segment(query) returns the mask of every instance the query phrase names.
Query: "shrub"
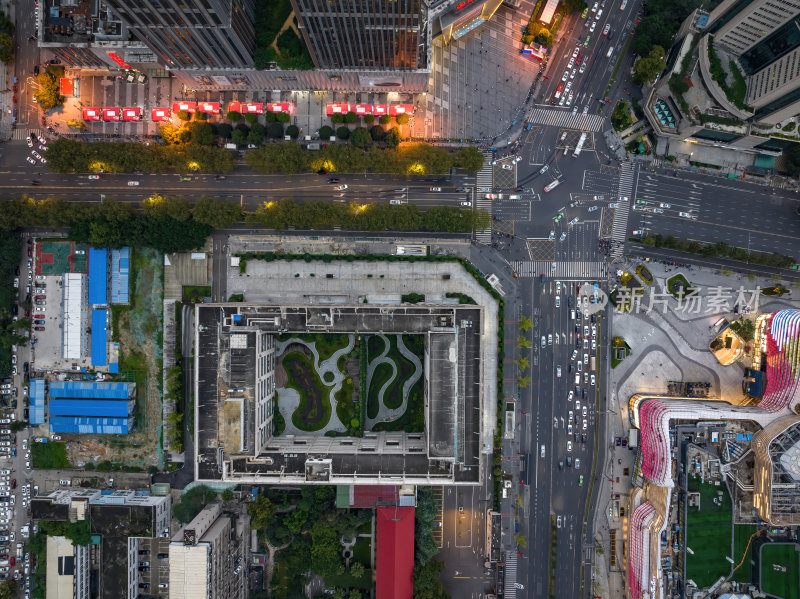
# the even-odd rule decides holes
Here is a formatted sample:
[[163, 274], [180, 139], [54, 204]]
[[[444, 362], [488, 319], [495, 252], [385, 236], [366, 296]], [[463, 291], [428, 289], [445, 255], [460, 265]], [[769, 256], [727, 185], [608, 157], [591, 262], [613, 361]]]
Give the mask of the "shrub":
[[283, 137], [284, 133], [283, 125], [279, 123], [275, 122], [269, 124], [267, 129], [267, 133], [269, 137], [277, 139]]
[[370, 135], [374, 141], [380, 141], [384, 139], [385, 135], [385, 130], [380, 125], [376, 125], [370, 128]]
[[344, 115], [340, 114], [333, 114], [331, 117], [331, 123], [335, 125], [344, 123]]
[[287, 113], [281, 112], [275, 114], [276, 120], [281, 123], [286, 123], [290, 122], [291, 118], [289, 114]]
[[192, 115], [190, 112], [181, 110], [176, 113], [176, 116], [181, 120], [187, 122], [185, 121], [189, 121], [192, 119]]
[[366, 114], [363, 118], [364, 123], [369, 125], [370, 124], [374, 123], [375, 119], [375, 116], [371, 114]]
[[409, 115], [407, 114], [401, 114], [396, 117], [396, 122], [400, 125], [404, 125], [408, 124], [409, 120]]
[[385, 125], [389, 124], [391, 121], [391, 117], [388, 115], [382, 115], [379, 120], [379, 124]]
[[227, 123], [222, 123], [217, 125], [217, 135], [223, 138], [228, 139], [230, 138], [233, 129], [231, 125]]
[[352, 124], [356, 123], [358, 118], [355, 112], [351, 111], [350, 111], [345, 115], [344, 119], [344, 123]]
[[265, 121], [268, 123], [272, 123], [277, 121], [277, 119], [276, 114], [270, 111], [265, 114]]
[[321, 139], [329, 139], [334, 133], [333, 128], [327, 125], [323, 125], [319, 130], [319, 135]]
[[782, 127], [782, 130], [788, 132], [794, 131], [796, 129], [797, 123], [793, 121]]
[[254, 113], [249, 113], [247, 114], [246, 114], [244, 118], [245, 118], [246, 122], [252, 125], [258, 121], [258, 115]]
[[208, 115], [204, 112], [199, 111], [195, 113], [195, 119], [198, 121], [207, 121], [208, 117]]
[[240, 112], [236, 111], [228, 111], [226, 115], [227, 119], [233, 122], [237, 122], [241, 120], [242, 116]]
[[350, 137], [350, 131], [347, 127], [343, 126], [340, 126], [336, 131], [336, 135], [339, 139], [346, 140]]
[[362, 127], [358, 127], [352, 132], [351, 137], [351, 143], [356, 146], [362, 148], [371, 144], [372, 143], [372, 139], [369, 132], [366, 128]]
[[299, 136], [300, 132], [299, 128], [295, 125], [289, 125], [284, 133], [294, 139], [295, 139]]

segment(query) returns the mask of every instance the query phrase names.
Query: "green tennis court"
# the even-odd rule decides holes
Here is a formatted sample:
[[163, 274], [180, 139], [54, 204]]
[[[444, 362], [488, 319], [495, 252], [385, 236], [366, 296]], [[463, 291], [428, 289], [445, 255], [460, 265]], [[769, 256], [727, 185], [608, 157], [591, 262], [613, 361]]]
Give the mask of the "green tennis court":
[[800, 555], [798, 551], [799, 545], [791, 543], [769, 543], [762, 546], [760, 564], [761, 590], [769, 595], [783, 599], [800, 599]]

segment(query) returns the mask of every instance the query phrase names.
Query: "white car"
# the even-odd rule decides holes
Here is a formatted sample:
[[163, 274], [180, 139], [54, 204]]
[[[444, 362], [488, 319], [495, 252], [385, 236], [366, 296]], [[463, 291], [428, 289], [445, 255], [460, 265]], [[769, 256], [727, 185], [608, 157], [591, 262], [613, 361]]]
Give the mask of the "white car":
[[596, 26], [596, 21], [593, 21], [590, 26], [590, 32], [592, 32], [595, 30]]
[[580, 458], [576, 458], [575, 461], [575, 468], [578, 469], [580, 468]]
[[442, 188], [438, 187], [431, 187], [429, 191], [438, 193], [442, 192]]
[[503, 164], [502, 167], [505, 170], [513, 170], [513, 166], [509, 164]]
[[659, 202], [659, 207], [662, 208], [670, 208], [671, 206], [671, 204], [662, 202], [660, 204]]
[[591, 9], [592, 12], [597, 12], [597, 11], [599, 7], [599, 3], [597, 2], [595, 2]]
[[88, 178], [90, 180], [99, 180], [100, 178], [100, 176], [96, 174], [92, 174], [94, 175], [89, 175]]
[[44, 307], [38, 306], [34, 309], [34, 312], [41, 313], [45, 312], [46, 310]]
[[63, 480], [59, 480], [59, 484], [63, 486], [69, 486], [71, 485], [71, 481], [70, 480], [62, 479]]
[[582, 413], [583, 417], [585, 418], [587, 415], [587, 406], [583, 406]]
[[26, 157], [27, 162], [33, 165], [37, 164], [36, 163], [36, 162], [33, 158], [29, 157]]
[[37, 159], [41, 159], [42, 158], [40, 154], [39, 155], [36, 151], [32, 151], [32, 155]]
[[23, 439], [22, 442], [22, 446], [23, 450], [27, 450], [28, 446], [28, 441], [27, 439]]
[[588, 208], [588, 212], [593, 212], [598, 210], [598, 206], [592, 206]]
[[470, 201], [462, 201], [460, 204], [461, 206], [466, 207], [472, 207], [472, 202]]
[[592, 333], [592, 337], [596, 337], [597, 333], [597, 329], [596, 325], [592, 325], [591, 329]]
[[27, 144], [29, 148], [33, 148], [33, 142], [29, 137], [27, 140]]
[[584, 61], [581, 65], [579, 71], [580, 73], [584, 73], [586, 68], [586, 62], [584, 59]]
[[572, 443], [573, 442], [569, 441], [567, 443], [567, 451], [570, 452], [572, 451]]
[[26, 460], [25, 465], [26, 465], [26, 469], [29, 470], [31, 469], [31, 466], [30, 461]]
[[598, 9], [595, 19], [597, 21], [599, 21], [603, 12], [603, 11], [601, 8], [599, 11]]
[[596, 340], [597, 339], [593, 338], [591, 343], [591, 347], [593, 351], [596, 350]]
[[593, 373], [590, 377], [590, 383], [593, 387], [595, 384], [595, 380], [596, 382], [595, 376]]
[[573, 50], [572, 58], [577, 58], [578, 55], [580, 51], [580, 47], [576, 47], [574, 51]]
[[43, 152], [45, 152], [47, 149], [48, 148], [43, 145], [39, 145], [38, 149]]
[[565, 240], [567, 236], [566, 232], [562, 232], [562, 233], [559, 238], [560, 243], [561, 242], [565, 241]]
[[553, 338], [552, 334], [548, 334], [548, 345], [552, 345], [553, 342]]
[[348, 187], [345, 183], [334, 188], [337, 191], [344, 191], [348, 189]]
[[556, 369], [557, 378], [561, 378], [561, 367], [559, 366], [557, 366]]
[[40, 157], [40, 161], [42, 164], [46, 164], [46, 159], [42, 157], [41, 159]]
[[583, 418], [582, 425], [583, 430], [586, 430], [588, 425], [587, 420]]
[[130, 186], [139, 186], [140, 182], [138, 181], [128, 181], [127, 185]]
[[589, 358], [588, 353], [584, 353], [583, 356], [583, 362], [585, 365], [588, 364]]
[[609, 31], [610, 31], [611, 25], [610, 24], [606, 24], [603, 31], [603, 35], [608, 35]]
[[569, 62], [568, 63], [568, 68], [571, 70], [575, 63], [575, 58], [570, 58]]
[[693, 218], [692, 214], [687, 212], [679, 212], [679, 216], [685, 218]]
[[570, 390], [568, 396], [568, 401], [573, 401], [574, 395], [574, 391]]
[[562, 82], [566, 82], [568, 80], [569, 76], [569, 70], [565, 71], [562, 77]]

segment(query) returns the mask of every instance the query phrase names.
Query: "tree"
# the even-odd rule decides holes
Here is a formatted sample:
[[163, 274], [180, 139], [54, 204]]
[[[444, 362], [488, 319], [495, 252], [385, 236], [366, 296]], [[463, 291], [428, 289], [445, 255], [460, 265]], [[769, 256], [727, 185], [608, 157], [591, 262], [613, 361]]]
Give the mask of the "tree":
[[9, 428], [14, 432], [19, 432], [26, 429], [29, 423], [25, 421], [18, 421], [16, 420], [9, 424]]
[[455, 156], [455, 165], [463, 169], [473, 172], [477, 172], [482, 168], [484, 160], [484, 155], [476, 148], [472, 146], [466, 148], [462, 148], [458, 150]]
[[227, 123], [221, 123], [217, 125], [217, 135], [224, 139], [230, 139], [233, 129], [231, 125]]
[[336, 135], [339, 139], [346, 140], [350, 137], [350, 131], [347, 127], [343, 126], [340, 126], [336, 131]]
[[534, 36], [533, 41], [544, 46], [548, 47], [552, 45], [553, 41], [553, 37], [551, 32], [546, 28], [542, 27], [538, 33]]
[[285, 134], [290, 136], [292, 139], [296, 139], [300, 136], [300, 132], [299, 128], [295, 125], [289, 125], [286, 129], [286, 130]]
[[291, 118], [291, 116], [287, 113], [281, 112], [279, 113], [272, 113], [276, 115], [275, 116], [276, 121], [280, 123], [286, 123], [290, 122]]
[[193, 122], [190, 129], [192, 143], [208, 146], [213, 145], [215, 138], [211, 125], [206, 122]]
[[[360, 562], [356, 562], [351, 565], [350, 569], [350, 573], [353, 577], [358, 578], [362, 578], [365, 572], [365, 567]], [[351, 596], [352, 599], [352, 593]]]
[[800, 174], [800, 144], [791, 143], [788, 148], [784, 150], [785, 163], [785, 167], [788, 173], [793, 176]]
[[344, 115], [343, 115], [339, 113], [336, 113], [331, 116], [331, 120], [332, 124], [336, 125], [344, 123]]
[[372, 139], [369, 132], [366, 128], [362, 127], [358, 127], [354, 129], [350, 137], [351, 143], [357, 147], [361, 147], [362, 148], [372, 144]]
[[409, 115], [407, 114], [401, 114], [396, 117], [396, 121], [398, 125], [404, 125], [408, 124], [409, 120]]
[[523, 356], [513, 361], [518, 365], [518, 366], [521, 372], [524, 372], [529, 366], [529, 361], [527, 357]]
[[257, 146], [263, 145], [265, 131], [265, 127], [259, 123], [254, 123], [247, 137], [248, 143]]
[[376, 125], [370, 128], [370, 134], [373, 140], [377, 142], [383, 140], [385, 136], [385, 130], [380, 125]]
[[42, 72], [37, 76], [36, 80], [39, 86], [39, 89], [33, 95], [44, 112], [60, 106], [63, 105], [64, 98], [60, 95], [58, 84], [53, 76], [46, 72]]
[[717, 336], [710, 344], [710, 349], [713, 351], [717, 351], [723, 348], [724, 344], [721, 338]]
[[531, 382], [531, 378], [529, 377], [518, 377], [517, 381], [517, 385], [521, 388], [527, 388]]
[[520, 533], [518, 533], [514, 536], [516, 544], [523, 549], [527, 547], [527, 543], [525, 537]]
[[192, 113], [189, 112], [184, 110], [183, 110], [176, 112], [176, 116], [181, 120], [185, 122], [191, 121], [192, 117]]
[[[217, 493], [207, 486], [199, 485], [188, 491], [184, 492], [180, 499], [173, 507], [173, 514], [178, 521], [184, 524], [190, 521], [209, 503], [213, 502], [217, 498]], [[97, 469], [100, 470], [100, 465]]]
[[251, 527], [258, 530], [265, 529], [275, 513], [275, 507], [265, 493], [259, 493], [256, 501], [249, 503], [247, 507], [247, 511], [251, 518]]
[[19, 593], [17, 583], [12, 580], [8, 580], [0, 583], [0, 599], [18, 599]]
[[517, 348], [530, 348], [531, 346], [531, 342], [527, 338], [523, 336], [519, 336], [517, 339]]
[[69, 128], [79, 130], [83, 130], [87, 128], [86, 122], [79, 120], [75, 120], [69, 119], [66, 123]]
[[357, 122], [358, 118], [355, 112], [351, 111], [350, 111], [345, 114], [344, 118], [344, 122], [350, 124], [354, 124]]
[[258, 120], [258, 114], [254, 113], [248, 113], [244, 115], [244, 117], [245, 121], [250, 124], [254, 124], [259, 121]]
[[322, 523], [318, 522], [311, 529], [312, 546], [311, 549], [311, 569], [316, 573], [323, 576], [335, 575], [338, 566], [341, 562], [341, 557], [342, 547], [335, 531], [331, 528]]
[[580, 12], [587, 8], [587, 4], [582, 0], [565, 0], [564, 5], [565, 10], [569, 13]]
[[221, 497], [221, 499], [226, 502], [231, 502], [234, 498], [234, 494], [232, 490], [230, 489], [226, 489], [222, 492]]
[[277, 122], [268, 124], [267, 133], [270, 138], [277, 139], [281, 138], [284, 134], [284, 130], [283, 125]]
[[327, 125], [320, 127], [319, 134], [320, 139], [326, 140], [330, 138], [334, 133], [333, 128]]
[[394, 148], [398, 146], [402, 141], [402, 136], [400, 131], [398, 127], [393, 127], [386, 133], [386, 142], [389, 147]]
[[431, 560], [424, 565], [416, 564], [413, 571], [413, 577], [414, 599], [450, 599], [449, 595], [445, 590], [443, 585], [440, 580], [440, 576], [444, 568], [443, 562], [436, 560]]
[[364, 124], [371, 125], [375, 120], [375, 116], [371, 114], [368, 114], [363, 117]]
[[387, 125], [391, 122], [391, 118], [389, 115], [385, 114], [379, 118], [379, 123], [383, 125]]
[[532, 329], [534, 325], [532, 319], [524, 315], [520, 318], [518, 326], [522, 331], [527, 332]]
[[233, 122], [238, 122], [242, 120], [242, 115], [240, 112], [236, 111], [228, 111], [226, 115], [227, 119]]
[[6, 33], [0, 33], [0, 61], [7, 63], [11, 62], [13, 60], [14, 42], [12, 37]]
[[233, 130], [231, 137], [232, 142], [237, 145], [241, 145], [245, 144], [247, 139], [247, 135], [241, 130], [237, 128]]
[[639, 58], [634, 64], [634, 74], [633, 79], [635, 83], [642, 84], [650, 83], [655, 77], [666, 69], [666, 65], [663, 46], [655, 45], [646, 56]]

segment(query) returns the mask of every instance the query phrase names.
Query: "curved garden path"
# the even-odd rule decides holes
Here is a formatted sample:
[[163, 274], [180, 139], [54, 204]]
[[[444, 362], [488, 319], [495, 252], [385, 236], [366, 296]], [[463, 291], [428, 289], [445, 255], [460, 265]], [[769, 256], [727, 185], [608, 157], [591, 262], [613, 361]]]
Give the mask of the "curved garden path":
[[[335, 397], [346, 377], [338, 368], [337, 362], [341, 356], [349, 353], [355, 347], [355, 338], [353, 334], [348, 334], [348, 345], [335, 351], [330, 357], [321, 362], [315, 341], [309, 342], [296, 337], [283, 341], [276, 341], [276, 350], [277, 356], [283, 354], [287, 347], [293, 344], [302, 344], [310, 350], [314, 358], [314, 366], [321, 380], [328, 390], [328, 400], [331, 405], [331, 415], [327, 425], [313, 432], [313, 434], [323, 434], [328, 431], [346, 432], [347, 428], [340, 422], [336, 410], [337, 404]], [[292, 421], [292, 414], [298, 409], [300, 401], [299, 394], [292, 388], [279, 388], [275, 390], [279, 396], [278, 406], [286, 424], [284, 434], [304, 435], [309, 433], [296, 428]], [[332, 383], [326, 382], [324, 376], [327, 372], [331, 372], [334, 378]]]
[[384, 363], [389, 364], [393, 371], [391, 376], [380, 389], [378, 394], [379, 410], [377, 415], [374, 419], [367, 416], [367, 425], [370, 426], [377, 422], [392, 421], [403, 415], [406, 410], [410, 389], [419, 379], [423, 375], [422, 366], [419, 358], [405, 346], [401, 335], [397, 336], [398, 351], [414, 365], [415, 371], [403, 384], [401, 405], [397, 408], [393, 409], [386, 406], [383, 400], [385, 391], [392, 383], [399, 373], [395, 361], [387, 357], [390, 347], [389, 339], [381, 333], [379, 337], [384, 341], [384, 348], [380, 355], [369, 363], [367, 369], [367, 389], [369, 389], [374, 371], [377, 366]]

